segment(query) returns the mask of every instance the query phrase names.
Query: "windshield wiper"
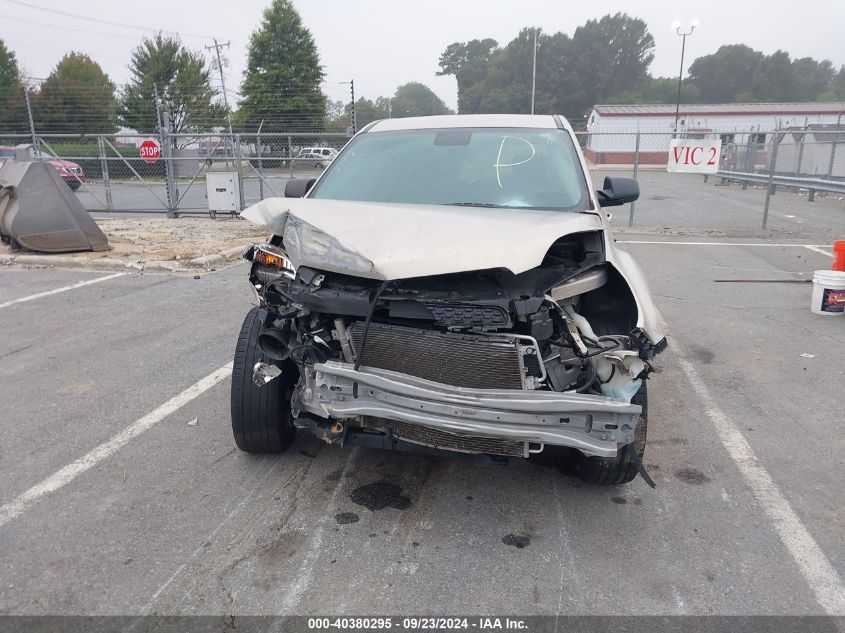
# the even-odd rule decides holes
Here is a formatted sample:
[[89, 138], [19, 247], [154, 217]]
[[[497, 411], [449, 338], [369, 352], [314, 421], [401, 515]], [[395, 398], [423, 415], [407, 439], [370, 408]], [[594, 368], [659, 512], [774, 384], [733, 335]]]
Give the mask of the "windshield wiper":
[[495, 204], [496, 203], [474, 202], [453, 202], [449, 203], [440, 203], [441, 205], [450, 206], [468, 206], [475, 207], [498, 208], [510, 208], [505, 205]]

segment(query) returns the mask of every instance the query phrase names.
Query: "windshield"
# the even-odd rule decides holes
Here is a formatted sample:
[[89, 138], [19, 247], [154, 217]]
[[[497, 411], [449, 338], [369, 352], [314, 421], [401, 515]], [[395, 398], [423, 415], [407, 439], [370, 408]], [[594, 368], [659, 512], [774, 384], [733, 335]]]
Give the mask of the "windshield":
[[590, 208], [585, 178], [569, 135], [562, 130], [514, 128], [451, 129], [417, 130], [364, 133], [355, 138], [332, 164], [311, 193], [310, 198], [397, 203], [472, 205], [511, 208], [526, 208], [580, 211]]

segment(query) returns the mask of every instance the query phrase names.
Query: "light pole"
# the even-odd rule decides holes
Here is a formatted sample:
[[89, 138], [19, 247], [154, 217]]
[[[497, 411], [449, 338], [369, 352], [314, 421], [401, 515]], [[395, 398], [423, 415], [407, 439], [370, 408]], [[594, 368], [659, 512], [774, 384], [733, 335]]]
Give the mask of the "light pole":
[[678, 35], [682, 37], [682, 47], [680, 69], [679, 73], [677, 97], [674, 126], [674, 136], [677, 137], [678, 129], [678, 124], [682, 81], [684, 64], [685, 44], [686, 38], [692, 35], [699, 24], [699, 20], [694, 20], [690, 23], [689, 30], [682, 30], [683, 24], [679, 21], [674, 22], [671, 27]]
[[531, 105], [531, 113], [533, 116], [535, 109], [535, 101], [536, 79], [536, 71], [537, 49], [537, 40], [538, 30], [535, 26], [534, 32], [533, 51], [532, 82]]

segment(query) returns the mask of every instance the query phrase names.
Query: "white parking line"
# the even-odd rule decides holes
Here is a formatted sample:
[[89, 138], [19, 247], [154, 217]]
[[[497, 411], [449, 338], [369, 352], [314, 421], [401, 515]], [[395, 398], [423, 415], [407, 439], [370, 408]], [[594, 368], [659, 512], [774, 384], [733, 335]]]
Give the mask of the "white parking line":
[[31, 295], [21, 298], [5, 302], [0, 304], [0, 308], [4, 308], [14, 304], [26, 302], [55, 294], [78, 288], [102, 282], [107, 280], [126, 275], [128, 273], [122, 272], [121, 272], [83, 281], [79, 281], [69, 285], [51, 290]]
[[111, 438], [93, 449], [87, 454], [64, 467], [20, 495], [12, 501], [0, 507], [0, 527], [19, 516], [38, 500], [66, 485], [85, 472], [116, 452], [133, 439], [146, 431], [223, 380], [230, 376], [233, 363], [229, 363], [203, 378], [146, 415], [139, 419]]
[[813, 245], [804, 245], [804, 247], [812, 251], [831, 257], [833, 257], [833, 253], [828, 251], [824, 250], [823, 249]]
[[[658, 245], [684, 245], [707, 246], [729, 246], [752, 247], [760, 246], [763, 247], [800, 247], [809, 248], [813, 250], [820, 248], [832, 248], [832, 246], [824, 244], [812, 245], [789, 243], [746, 243], [724, 242], [675, 241], [651, 241], [629, 240], [615, 240], [619, 244], [635, 244]], [[830, 254], [823, 251], [819, 251], [825, 254]]]
[[705, 413], [715, 428], [721, 442], [737, 466], [746, 483], [772, 523], [780, 538], [788, 550], [820, 605], [828, 615], [835, 616], [845, 615], [845, 588], [835, 568], [801, 521], [755, 454], [740, 430], [721, 409], [700, 377], [694, 365], [688, 361], [684, 352], [673, 337], [671, 347], [677, 354], [679, 364], [696, 394], [703, 404]]

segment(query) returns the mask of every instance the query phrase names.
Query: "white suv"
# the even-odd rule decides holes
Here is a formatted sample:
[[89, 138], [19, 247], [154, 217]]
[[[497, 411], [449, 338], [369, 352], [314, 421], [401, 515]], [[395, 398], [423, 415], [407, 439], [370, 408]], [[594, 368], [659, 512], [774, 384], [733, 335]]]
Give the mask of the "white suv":
[[569, 462], [584, 481], [605, 484], [629, 483], [638, 473], [652, 483], [642, 464], [647, 424], [646, 380], [667, 341], [640, 268], [614, 241], [604, 208], [631, 203], [640, 195], [634, 179], [609, 175], [595, 192], [571, 126], [561, 116], [465, 115], [382, 120], [358, 133], [319, 178], [290, 179], [285, 186], [285, 199], [267, 198], [241, 214], [272, 235], [270, 242], [251, 245], [244, 256], [251, 261], [250, 282], [257, 304], [247, 315], [236, 348], [232, 378], [232, 427], [236, 445], [247, 452], [281, 452], [292, 442], [297, 428], [314, 434], [326, 443], [433, 452], [448, 451], [527, 457], [551, 447], [554, 458]]

